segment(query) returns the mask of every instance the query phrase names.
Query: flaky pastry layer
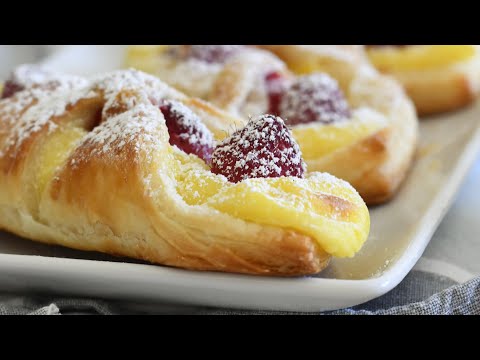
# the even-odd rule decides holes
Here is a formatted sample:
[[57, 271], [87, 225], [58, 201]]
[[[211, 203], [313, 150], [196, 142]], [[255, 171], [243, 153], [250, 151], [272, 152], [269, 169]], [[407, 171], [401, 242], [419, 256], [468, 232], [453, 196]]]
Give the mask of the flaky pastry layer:
[[[223, 176], [213, 175], [203, 161], [193, 155], [187, 155], [169, 144], [169, 136], [164, 117], [156, 104], [163, 98], [182, 102], [220, 133], [237, 121], [234, 117], [202, 101], [187, 97], [156, 79], [140, 72], [129, 70], [103, 74], [92, 79], [60, 76], [32, 86], [0, 102], [0, 228], [29, 239], [84, 250], [102, 252], [180, 268], [282, 276], [316, 274], [326, 267], [331, 256], [353, 256], [367, 238], [369, 229], [368, 210], [357, 192], [346, 183], [325, 174], [311, 174], [305, 179], [254, 179], [231, 185]], [[248, 207], [254, 201], [258, 216], [252, 217]], [[299, 205], [292, 208], [292, 201]]]

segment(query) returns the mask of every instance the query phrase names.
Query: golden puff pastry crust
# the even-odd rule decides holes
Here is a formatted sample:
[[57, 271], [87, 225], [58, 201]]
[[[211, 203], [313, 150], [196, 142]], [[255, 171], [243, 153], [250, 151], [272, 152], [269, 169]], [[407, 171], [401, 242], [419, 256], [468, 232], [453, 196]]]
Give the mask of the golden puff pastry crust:
[[[215, 67], [217, 71], [211, 73], [203, 94], [196, 93], [227, 111], [243, 118], [268, 111], [268, 101], [265, 86], [265, 74], [274, 72], [287, 79], [296, 80], [295, 74], [301, 75], [319, 72], [326, 73], [335, 79], [344, 93], [352, 112], [352, 117], [348, 123], [330, 124], [315, 123], [293, 126], [292, 131], [303, 152], [309, 171], [325, 171], [350, 182], [370, 206], [390, 200], [397, 191], [411, 165], [417, 142], [418, 122], [414, 107], [399, 84], [378, 72], [369, 64], [362, 46], [317, 46], [273, 45], [274, 46], [247, 47], [222, 64], [202, 65]], [[183, 77], [182, 89], [190, 93], [195, 93], [196, 80], [189, 75], [194, 71], [186, 71], [186, 67], [199, 66], [197, 60], [180, 60], [172, 55], [168, 47], [130, 47], [127, 64], [145, 69], [165, 79], [177, 78], [180, 72]], [[164, 66], [165, 61], [169, 63], [171, 67]]]
[[415, 104], [419, 115], [428, 115], [451, 111], [461, 108], [473, 102], [477, 97], [480, 90], [480, 49], [478, 45], [418, 45], [390, 46], [367, 46], [367, 52], [373, 64], [382, 72], [390, 74], [400, 81]]
[[156, 78], [134, 70], [117, 71], [87, 79], [48, 73], [41, 78], [34, 76], [37, 72], [27, 67], [16, 73], [23, 74], [17, 81], [25, 87], [0, 101], [0, 228], [32, 240], [83, 250], [107, 253], [185, 269], [219, 271], [261, 275], [288, 276], [316, 274], [326, 267], [331, 256], [353, 256], [367, 239], [369, 228], [368, 210], [359, 195], [350, 185], [327, 174], [309, 174], [306, 178], [248, 179], [237, 184], [229, 183], [224, 176], [213, 174], [205, 163], [194, 155], [188, 155], [169, 143], [169, 135], [164, 116], [156, 104], [163, 99], [179, 101], [200, 117], [205, 123], [213, 124], [221, 132], [222, 125], [229, 126], [236, 121], [232, 116], [202, 101], [190, 98], [167, 86]]

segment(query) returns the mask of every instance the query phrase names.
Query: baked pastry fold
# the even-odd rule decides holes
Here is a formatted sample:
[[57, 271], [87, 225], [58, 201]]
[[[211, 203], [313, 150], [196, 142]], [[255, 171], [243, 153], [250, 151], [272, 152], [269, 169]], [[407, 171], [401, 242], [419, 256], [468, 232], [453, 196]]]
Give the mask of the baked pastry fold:
[[289, 177], [250, 179], [236, 183], [229, 182], [224, 176], [213, 174], [207, 164], [197, 156], [185, 153], [169, 143], [169, 132], [158, 104], [165, 100], [180, 102], [194, 113], [220, 137], [233, 124], [241, 121], [203, 101], [188, 97], [151, 76], [135, 70], [117, 71], [86, 79], [37, 70], [31, 67], [17, 69], [15, 81], [19, 87], [0, 102], [0, 228], [29, 239], [82, 250], [95, 251], [186, 269], [220, 271], [262, 275], [292, 276], [314, 274], [325, 268], [332, 256], [348, 257], [354, 255], [367, 239], [369, 230], [369, 215], [363, 200], [349, 184], [328, 174], [312, 173], [302, 179]]

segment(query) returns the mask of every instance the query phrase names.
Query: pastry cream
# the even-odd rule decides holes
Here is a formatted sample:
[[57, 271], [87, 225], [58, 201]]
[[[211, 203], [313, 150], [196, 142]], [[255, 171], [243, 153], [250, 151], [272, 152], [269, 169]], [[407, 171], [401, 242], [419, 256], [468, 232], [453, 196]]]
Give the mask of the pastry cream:
[[370, 227], [369, 212], [364, 202], [355, 190], [345, 182], [327, 174], [314, 173], [303, 179], [288, 177], [256, 179], [249, 179], [236, 184], [228, 182], [224, 177], [212, 174], [202, 161], [186, 161], [186, 155], [174, 149], [177, 169], [177, 191], [189, 205], [206, 205], [243, 220], [268, 225], [292, 229], [312, 237], [325, 252], [337, 257], [353, 257], [367, 239]]
[[126, 59], [125, 63], [126, 67], [133, 67], [139, 70], [144, 71], [150, 73], [155, 73], [157, 66], [157, 55], [159, 55], [168, 49], [168, 45], [139, 45], [135, 46], [129, 46], [127, 49]]
[[381, 129], [387, 126], [388, 122], [386, 118], [377, 112], [364, 108], [353, 110], [352, 119], [345, 122], [326, 125], [319, 124], [318, 122], [304, 125], [297, 125], [292, 128], [292, 132], [302, 151], [303, 156], [305, 160], [316, 159], [329, 154], [344, 147], [352, 145], [372, 135]]
[[81, 128], [70, 126], [66, 127], [53, 133], [40, 148], [40, 160], [37, 165], [38, 167], [37, 179], [36, 183], [37, 193], [40, 197], [48, 183], [52, 179], [54, 174], [58, 167], [64, 163], [74, 148], [76, 143], [82, 139], [87, 133], [87, 131]]
[[408, 46], [400, 47], [391, 46], [379, 47], [372, 47], [367, 50], [370, 59], [377, 68], [383, 71], [397, 71], [420, 70], [445, 66], [468, 60], [476, 54], [476, 48], [472, 45], [418, 45]]

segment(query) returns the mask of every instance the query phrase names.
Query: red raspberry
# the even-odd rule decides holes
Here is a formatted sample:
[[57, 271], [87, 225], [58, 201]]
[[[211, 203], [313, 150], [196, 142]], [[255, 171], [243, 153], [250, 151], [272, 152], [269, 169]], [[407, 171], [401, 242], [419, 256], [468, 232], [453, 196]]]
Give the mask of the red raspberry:
[[270, 178], [286, 176], [290, 176], [302, 178], [306, 170], [299, 147], [281, 118], [270, 115], [262, 115], [248, 122], [245, 128], [236, 132], [217, 146], [212, 156], [212, 173], [224, 175], [231, 182], [236, 183], [249, 178]]
[[194, 154], [205, 161], [206, 163], [210, 163], [211, 157], [213, 151], [214, 145], [213, 137], [210, 131], [202, 122], [200, 118], [187, 107], [178, 101], [164, 101], [160, 108], [165, 118], [170, 137], [170, 144], [175, 145], [187, 154]]
[[283, 95], [287, 90], [289, 86], [289, 81], [282, 73], [274, 71], [267, 74], [265, 78], [266, 86], [267, 93], [269, 98], [269, 108], [268, 112], [278, 116], [280, 112], [280, 103]]
[[1, 98], [3, 99], [8, 98], [12, 96], [17, 92], [24, 90], [24, 86], [18, 84], [11, 80], [9, 80], [5, 82]]
[[223, 63], [230, 57], [243, 48], [245, 46], [239, 45], [191, 45], [189, 52], [189, 56], [192, 58], [203, 61], [209, 63]]
[[284, 95], [280, 103], [280, 114], [285, 120], [288, 125], [293, 125], [304, 124], [312, 122], [320, 122], [328, 124], [346, 120], [350, 117], [350, 110], [347, 102], [336, 80], [325, 74], [314, 74], [298, 78], [297, 80]]

